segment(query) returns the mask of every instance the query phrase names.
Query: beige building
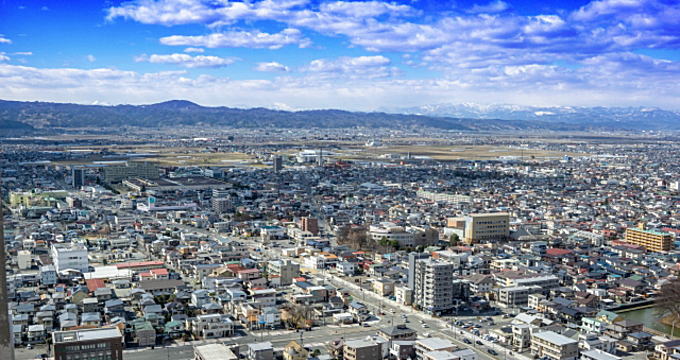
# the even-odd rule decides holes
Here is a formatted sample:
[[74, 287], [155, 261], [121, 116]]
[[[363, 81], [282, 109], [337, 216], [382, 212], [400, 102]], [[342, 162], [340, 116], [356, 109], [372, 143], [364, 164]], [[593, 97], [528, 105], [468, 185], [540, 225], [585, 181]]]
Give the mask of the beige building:
[[509, 237], [509, 222], [510, 218], [508, 213], [486, 213], [484, 214], [471, 214], [465, 217], [465, 234], [464, 241], [468, 243], [473, 243], [481, 241], [504, 240]]
[[646, 230], [642, 227], [638, 228], [630, 228], [626, 229], [625, 238], [626, 242], [643, 247], [650, 251], [659, 252], [665, 252], [670, 251], [672, 247], [673, 237], [671, 233], [652, 230]]
[[540, 358], [546, 357], [553, 360], [576, 360], [578, 357], [578, 341], [551, 331], [534, 333], [531, 338], [531, 354]]

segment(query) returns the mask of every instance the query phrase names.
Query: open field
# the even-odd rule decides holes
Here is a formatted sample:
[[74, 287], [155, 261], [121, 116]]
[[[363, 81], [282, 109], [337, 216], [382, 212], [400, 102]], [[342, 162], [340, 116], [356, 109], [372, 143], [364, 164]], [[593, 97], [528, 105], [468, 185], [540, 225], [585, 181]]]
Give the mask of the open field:
[[341, 158], [348, 159], [374, 159], [387, 154], [394, 154], [405, 155], [410, 153], [412, 157], [424, 157], [439, 160], [490, 160], [501, 159], [505, 157], [522, 157], [526, 159], [533, 158], [541, 159], [554, 158], [559, 158], [566, 155], [575, 157], [588, 155], [582, 153], [562, 152], [537, 149], [503, 146], [481, 145], [441, 146], [425, 146], [413, 145], [411, 146], [390, 146], [371, 148], [357, 149], [349, 151], [339, 151]]

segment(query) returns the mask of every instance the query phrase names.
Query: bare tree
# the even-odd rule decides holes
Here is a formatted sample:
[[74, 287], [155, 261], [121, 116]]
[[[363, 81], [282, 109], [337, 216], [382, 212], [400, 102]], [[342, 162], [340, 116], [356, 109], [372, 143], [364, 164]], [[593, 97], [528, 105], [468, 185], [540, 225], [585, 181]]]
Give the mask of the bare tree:
[[680, 317], [680, 278], [676, 278], [678, 279], [671, 280], [666, 283], [661, 287], [659, 295], [657, 299], [657, 305], [658, 309], [664, 313], [669, 313], [675, 317]]

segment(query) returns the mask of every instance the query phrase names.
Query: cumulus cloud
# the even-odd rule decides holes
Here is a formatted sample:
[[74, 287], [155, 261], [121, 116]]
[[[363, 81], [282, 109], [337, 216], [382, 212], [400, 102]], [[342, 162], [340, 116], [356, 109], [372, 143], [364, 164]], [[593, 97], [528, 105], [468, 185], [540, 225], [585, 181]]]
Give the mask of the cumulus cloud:
[[210, 68], [223, 67], [232, 64], [236, 61], [234, 58], [225, 58], [214, 56], [208, 56], [202, 55], [192, 56], [187, 54], [176, 53], [172, 54], [163, 54], [141, 55], [135, 58], [135, 61], [140, 62], [146, 62], [158, 64], [170, 64], [182, 66], [188, 68]]
[[203, 48], [189, 47], [184, 49], [184, 52], [189, 53], [204, 53], [205, 50]]
[[0, 44], [11, 44], [12, 42], [11, 40], [5, 37], [3, 36], [5, 35], [0, 34]]
[[86, 57], [87, 61], [92, 63], [96, 61], [96, 57], [94, 55], [90, 54], [89, 53]]
[[9, 61], [10, 59], [4, 52], [0, 52], [0, 61]]
[[305, 38], [299, 30], [291, 28], [282, 30], [280, 33], [271, 34], [258, 31], [232, 31], [196, 36], [187, 36], [177, 35], [160, 38], [160, 42], [165, 45], [200, 46], [211, 48], [234, 47], [257, 48], [279, 49], [284, 46], [294, 44], [300, 47], [306, 47], [310, 44], [309, 40]]
[[259, 62], [255, 68], [256, 71], [265, 72], [288, 72], [289, 68], [286, 66], [280, 63], [276, 62]]

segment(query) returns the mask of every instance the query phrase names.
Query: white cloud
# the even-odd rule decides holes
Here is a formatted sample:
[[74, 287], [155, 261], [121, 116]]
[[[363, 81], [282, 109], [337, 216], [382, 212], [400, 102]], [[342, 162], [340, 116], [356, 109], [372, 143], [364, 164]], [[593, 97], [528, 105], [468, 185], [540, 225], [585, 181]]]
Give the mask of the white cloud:
[[205, 50], [203, 48], [189, 47], [184, 49], [184, 52], [189, 53], [204, 53]]
[[0, 34], [0, 44], [4, 43], [7, 44], [11, 44], [12, 42], [11, 40], [5, 37], [3, 36], [5, 35]]
[[0, 61], [9, 61], [10, 59], [4, 52], [0, 52]]
[[380, 78], [393, 76], [399, 73], [398, 69], [389, 66], [391, 62], [389, 59], [381, 55], [374, 56], [342, 57], [335, 59], [317, 59], [312, 61], [301, 70], [304, 72], [330, 77], [368, 78]]
[[30, 56], [34, 54], [31, 52], [15, 52], [12, 54], [16, 55], [25, 56]]
[[135, 61], [140, 62], [146, 62], [158, 64], [172, 64], [190, 68], [208, 68], [223, 67], [234, 63], [237, 60], [233, 58], [225, 58], [214, 56], [206, 56], [202, 55], [192, 56], [187, 54], [175, 53], [173, 54], [162, 54], [142, 55], [135, 58]]
[[286, 66], [280, 63], [276, 62], [259, 62], [255, 68], [256, 71], [265, 72], [288, 72], [289, 68]]
[[94, 55], [90, 54], [89, 53], [86, 57], [87, 61], [92, 63], [96, 61], [96, 57]]
[[[298, 109], [321, 108], [339, 108], [353, 110], [372, 110], [384, 107], [400, 107], [450, 101], [454, 99], [480, 103], [515, 103], [521, 105], [623, 105], [627, 106], [644, 105], [677, 108], [677, 95], [680, 91], [680, 85], [669, 73], [676, 73], [678, 65], [672, 62], [664, 62], [633, 54], [623, 53], [615, 56], [595, 57], [584, 62], [582, 68], [556, 71], [552, 66], [541, 65], [518, 67], [495, 66], [473, 71], [462, 71], [446, 78], [410, 80], [361, 76], [338, 78], [323, 77], [323, 73], [308, 73], [304, 77], [285, 76], [269, 80], [239, 80], [203, 75], [191, 77], [184, 71], [145, 73], [103, 68], [88, 70], [65, 68], [46, 69], [0, 63], [0, 91], [5, 99], [89, 103], [103, 99], [112, 104], [125, 103], [143, 104], [172, 99], [186, 99], [212, 106], [222, 105], [266, 106], [279, 103]], [[358, 61], [364, 65], [384, 65], [384, 59]]]
[[233, 47], [259, 48], [278, 49], [284, 46], [295, 44], [301, 47], [306, 47], [310, 44], [309, 40], [305, 38], [299, 30], [291, 28], [282, 30], [280, 33], [271, 34], [258, 31], [232, 31], [196, 36], [187, 36], [177, 35], [160, 38], [160, 42], [165, 45], [180, 46], [202, 46], [210, 48]]
[[501, 0], [495, 0], [485, 5], [475, 4], [468, 12], [475, 13], [495, 13], [502, 12], [509, 9], [511, 7], [507, 3]]

